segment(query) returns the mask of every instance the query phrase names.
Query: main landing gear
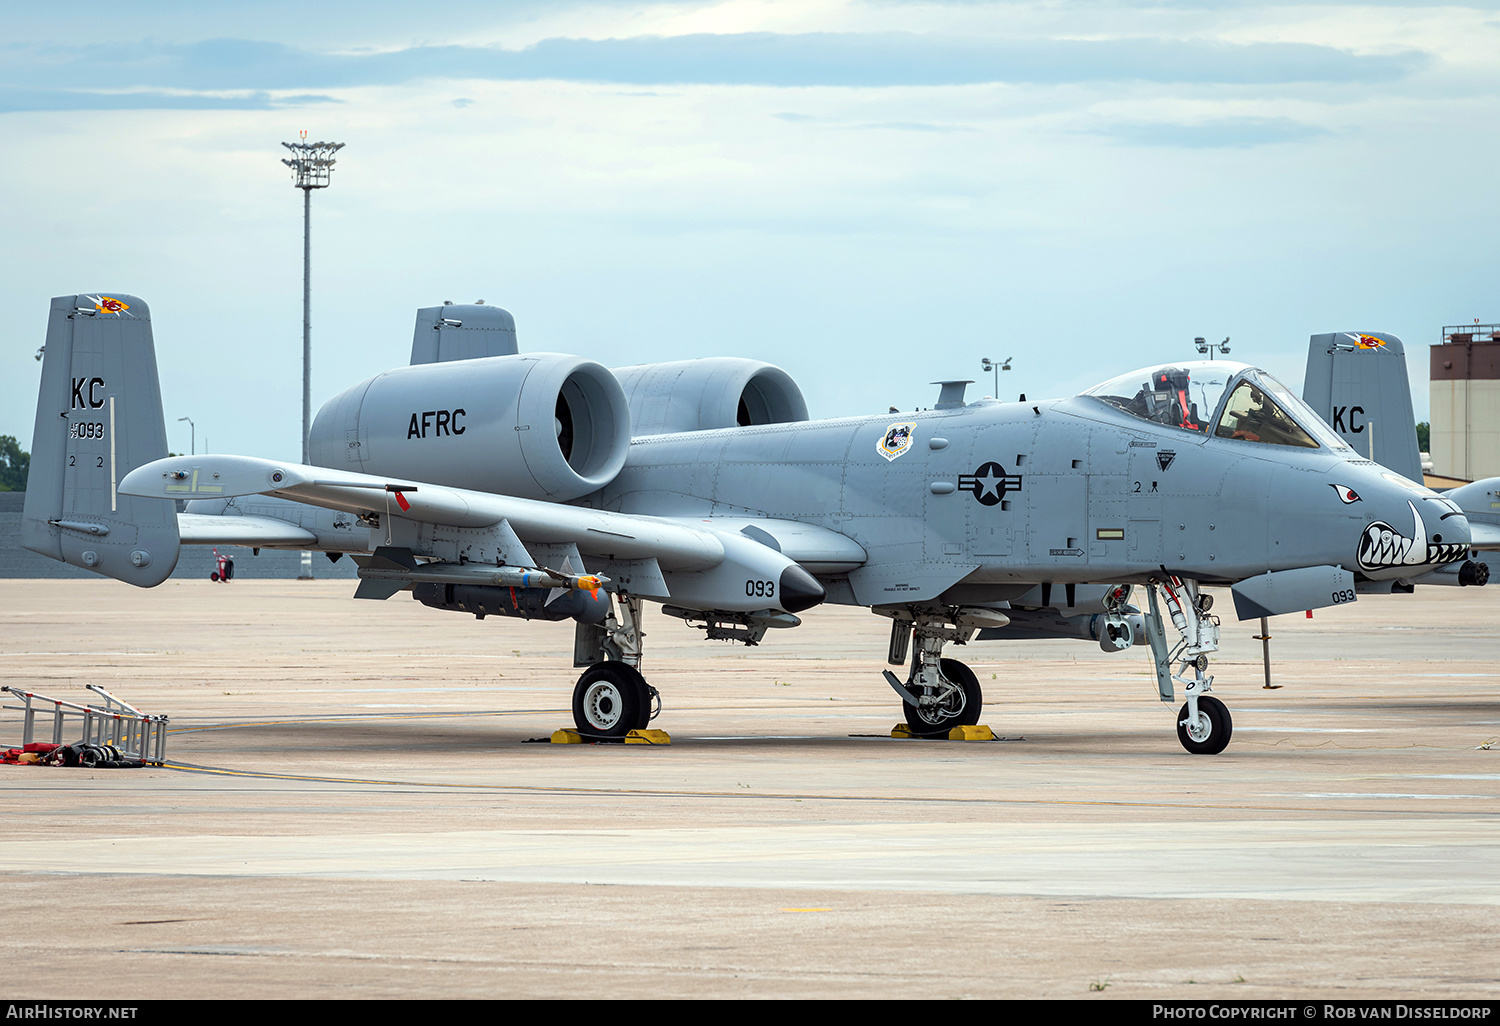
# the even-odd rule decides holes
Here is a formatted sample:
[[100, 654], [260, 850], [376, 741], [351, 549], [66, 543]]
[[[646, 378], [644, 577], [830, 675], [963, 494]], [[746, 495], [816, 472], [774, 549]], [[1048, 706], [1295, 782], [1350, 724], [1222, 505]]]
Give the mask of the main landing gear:
[[[1182, 683], [1187, 700], [1179, 709], [1177, 731], [1180, 743], [1191, 754], [1219, 754], [1228, 744], [1232, 734], [1232, 719], [1226, 706], [1211, 694], [1213, 676], [1206, 674], [1210, 653], [1217, 652], [1220, 633], [1218, 618], [1209, 615], [1213, 597], [1199, 592], [1196, 580], [1184, 581], [1168, 573], [1164, 578], [1152, 578], [1146, 586], [1150, 612], [1143, 616], [1155, 663], [1160, 697], [1164, 703], [1175, 703], [1174, 683]], [[1168, 650], [1158, 593], [1164, 602], [1181, 640]], [[1171, 673], [1172, 662], [1179, 662], [1178, 673]]]
[[1000, 611], [971, 607], [910, 607], [875, 611], [893, 617], [888, 663], [902, 665], [913, 637], [917, 643], [911, 647], [911, 668], [905, 684], [888, 670], [882, 675], [902, 699], [904, 720], [911, 734], [924, 738], [945, 739], [952, 728], [978, 724], [982, 708], [982, 692], [976, 676], [963, 662], [942, 658], [943, 645], [950, 641], [964, 645], [980, 627], [1002, 626], [1010, 620]]
[[580, 734], [594, 740], [621, 740], [633, 730], [645, 729], [651, 719], [660, 713], [660, 695], [640, 674], [643, 632], [639, 628], [642, 609], [641, 599], [619, 594], [617, 602], [601, 626], [580, 624], [575, 662], [581, 660], [588, 666], [575, 686], [572, 705], [575, 724]]

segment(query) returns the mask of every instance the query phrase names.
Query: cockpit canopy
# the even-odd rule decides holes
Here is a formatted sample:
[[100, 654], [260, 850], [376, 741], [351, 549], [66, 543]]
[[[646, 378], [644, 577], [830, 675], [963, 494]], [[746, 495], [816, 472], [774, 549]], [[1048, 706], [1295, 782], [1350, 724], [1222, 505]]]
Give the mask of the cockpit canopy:
[[1226, 361], [1191, 361], [1136, 370], [1110, 380], [1082, 393], [1135, 416], [1169, 427], [1243, 441], [1308, 448], [1348, 449], [1347, 445], [1310, 408], [1267, 372], [1247, 365]]

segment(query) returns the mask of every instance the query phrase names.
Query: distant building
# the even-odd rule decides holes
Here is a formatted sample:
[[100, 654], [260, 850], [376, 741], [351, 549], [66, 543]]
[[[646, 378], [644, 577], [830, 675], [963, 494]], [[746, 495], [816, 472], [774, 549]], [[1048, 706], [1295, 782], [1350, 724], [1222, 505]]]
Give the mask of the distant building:
[[1444, 326], [1442, 344], [1430, 346], [1430, 448], [1433, 474], [1470, 481], [1500, 475], [1500, 325]]

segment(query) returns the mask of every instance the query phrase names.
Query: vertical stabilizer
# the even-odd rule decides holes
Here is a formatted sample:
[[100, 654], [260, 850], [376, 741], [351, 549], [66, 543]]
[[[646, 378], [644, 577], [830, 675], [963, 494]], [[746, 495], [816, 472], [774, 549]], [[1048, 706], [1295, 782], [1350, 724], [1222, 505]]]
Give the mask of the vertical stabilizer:
[[450, 304], [438, 307], [422, 308], [417, 311], [410, 365], [427, 364], [496, 356], [514, 355], [518, 352], [514, 319], [509, 312], [501, 308], [479, 304]]
[[1419, 484], [1423, 483], [1404, 349], [1399, 338], [1391, 334], [1338, 332], [1311, 336], [1302, 398], [1358, 453]]
[[142, 587], [158, 585], [170, 575], [178, 559], [179, 537], [174, 501], [119, 495], [118, 483], [129, 472], [168, 453], [149, 311], [143, 300], [117, 292], [56, 297], [51, 304], [21, 536], [23, 546], [43, 555]]

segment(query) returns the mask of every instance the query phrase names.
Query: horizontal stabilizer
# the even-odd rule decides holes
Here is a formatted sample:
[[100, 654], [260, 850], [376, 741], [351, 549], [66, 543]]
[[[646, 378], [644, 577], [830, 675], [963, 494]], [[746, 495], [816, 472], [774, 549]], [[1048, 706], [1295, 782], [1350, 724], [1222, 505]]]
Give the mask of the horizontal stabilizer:
[[237, 545], [253, 547], [311, 545], [317, 542], [317, 536], [312, 532], [293, 524], [270, 517], [242, 515], [233, 516], [182, 513], [177, 516], [181, 544], [211, 545]]
[[1319, 566], [1272, 572], [1242, 581], [1231, 588], [1238, 619], [1246, 620], [1323, 607], [1355, 601], [1355, 586], [1352, 572], [1338, 566]]

